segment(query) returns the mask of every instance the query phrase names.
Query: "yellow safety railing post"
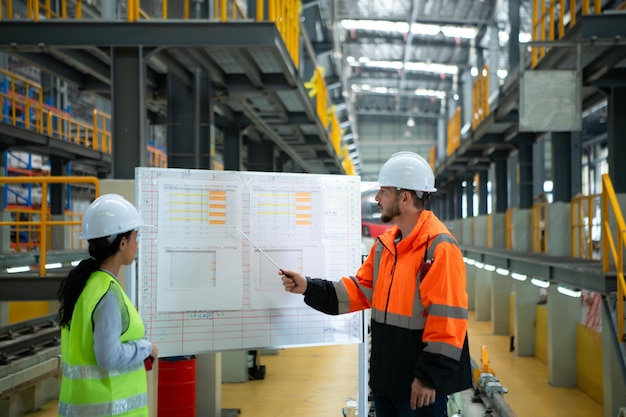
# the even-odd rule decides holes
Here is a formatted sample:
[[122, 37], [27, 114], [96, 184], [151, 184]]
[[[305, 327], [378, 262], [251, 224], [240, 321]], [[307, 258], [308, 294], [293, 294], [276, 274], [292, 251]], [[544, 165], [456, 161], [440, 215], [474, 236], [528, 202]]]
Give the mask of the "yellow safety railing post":
[[[49, 184], [78, 183], [86, 183], [94, 185], [95, 197], [100, 196], [99, 179], [95, 177], [45, 176], [40, 177], [0, 177], [0, 184], [41, 184], [42, 194], [42, 201], [39, 209], [32, 212], [39, 214], [39, 221], [29, 221], [30, 232], [32, 237], [35, 227], [39, 229], [40, 236], [39, 245], [40, 252], [39, 261], [39, 271], [41, 276], [45, 276], [46, 255], [48, 247], [48, 228], [52, 226], [66, 226], [77, 225], [76, 221], [53, 221], [48, 219], [48, 190]], [[7, 226], [16, 227], [24, 223], [17, 221], [1, 221], [0, 226]]]
[[[624, 299], [626, 295], [626, 281], [624, 275], [624, 247], [626, 244], [626, 224], [610, 178], [608, 174], [602, 174], [602, 221], [604, 234], [602, 241], [602, 262], [603, 272], [606, 273], [610, 270], [609, 253], [611, 254], [615, 263], [617, 278], [617, 313], [617, 336], [620, 342], [625, 342], [624, 325]], [[616, 226], [616, 242], [614, 241], [611, 229], [609, 211], [609, 204], [612, 209]]]
[[263, 21], [264, 19], [264, 0], [256, 0], [256, 20], [259, 21]]

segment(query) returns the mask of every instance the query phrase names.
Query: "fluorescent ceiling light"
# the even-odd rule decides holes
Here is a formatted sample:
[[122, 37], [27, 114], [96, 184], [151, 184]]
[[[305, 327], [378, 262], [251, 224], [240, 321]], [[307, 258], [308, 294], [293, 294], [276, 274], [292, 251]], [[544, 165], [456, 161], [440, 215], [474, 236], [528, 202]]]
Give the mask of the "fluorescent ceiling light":
[[396, 22], [380, 20], [363, 20], [343, 19], [340, 23], [345, 30], [364, 30], [381, 31], [390, 32], [407, 33], [409, 27], [407, 22]]
[[493, 265], [489, 264], [485, 264], [484, 267], [485, 270], [491, 272], [496, 270], [496, 267]]
[[471, 259], [472, 258], [467, 258], [465, 261], [466, 264], [469, 265], [473, 265], [475, 264], [475, 260]]
[[483, 263], [476, 261], [474, 264], [475, 267], [479, 269], [482, 269], [484, 267], [484, 263]]
[[512, 274], [511, 272], [511, 277], [516, 280], [520, 281], [524, 281], [528, 278], [527, 277], [525, 274], [521, 274], [514, 272]]
[[474, 39], [478, 33], [478, 29], [474, 27], [445, 26], [441, 26], [441, 32], [444, 36], [452, 38]]
[[532, 38], [530, 33], [524, 32], [520, 32], [518, 37], [518, 41], [521, 43], [525, 43], [529, 42]]
[[55, 269], [62, 268], [62, 263], [50, 263], [52, 264], [47, 264], [45, 265], [45, 269]]
[[72, 266], [76, 266], [82, 261], [80, 260], [74, 260], [76, 261], [72, 261], [71, 264]]
[[[413, 23], [410, 27], [410, 32], [415, 35], [430, 36], [436, 36], [440, 34], [446, 37], [455, 38], [474, 39], [479, 31], [474, 27], [469, 27], [446, 25], [443, 26], [432, 24]], [[367, 20], [345, 19], [340, 22], [343, 29], [348, 30], [365, 30], [386, 32], [390, 32], [400, 34], [407, 34], [409, 31], [409, 26], [407, 22], [398, 22], [379, 20]]]
[[541, 280], [536, 278], [532, 278], [531, 281], [532, 284], [539, 287], [543, 288], [547, 288], [551, 285], [550, 284], [548, 281]]
[[445, 91], [437, 90], [433, 90], [420, 88], [415, 90], [415, 95], [417, 96], [430, 97], [436, 97], [442, 99], [446, 98], [446, 93]]
[[558, 292], [564, 295], [576, 298], [578, 298], [582, 295], [580, 290], [573, 290], [566, 287], [558, 286], [557, 289]]
[[424, 72], [428, 73], [456, 75], [459, 70], [457, 65], [451, 65], [423, 62], [408, 62], [404, 63], [400, 61], [372, 60], [361, 60], [360, 57], [358, 61], [353, 57], [347, 57], [346, 62], [352, 66], [362, 66], [368, 68], [378, 68], [399, 70], [403, 69], [407, 71]]
[[496, 268], [496, 273], [497, 273], [504, 276], [508, 276], [509, 274], [509, 270], [504, 268]]
[[30, 270], [30, 267], [28, 266], [19, 266], [17, 267], [12, 267], [6, 268], [7, 273], [15, 273], [26, 272]]

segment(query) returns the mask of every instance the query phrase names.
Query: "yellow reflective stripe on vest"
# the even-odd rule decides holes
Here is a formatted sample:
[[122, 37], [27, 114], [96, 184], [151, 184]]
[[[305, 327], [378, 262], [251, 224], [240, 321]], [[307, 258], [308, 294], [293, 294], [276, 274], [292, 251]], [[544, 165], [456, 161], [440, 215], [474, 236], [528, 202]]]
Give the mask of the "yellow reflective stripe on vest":
[[128, 398], [117, 400], [112, 402], [93, 404], [70, 404], [63, 402], [59, 402], [58, 412], [60, 417], [73, 417], [77, 416], [84, 417], [99, 417], [114, 416], [126, 413], [143, 407], [147, 407], [148, 398], [147, 393], [143, 393]]

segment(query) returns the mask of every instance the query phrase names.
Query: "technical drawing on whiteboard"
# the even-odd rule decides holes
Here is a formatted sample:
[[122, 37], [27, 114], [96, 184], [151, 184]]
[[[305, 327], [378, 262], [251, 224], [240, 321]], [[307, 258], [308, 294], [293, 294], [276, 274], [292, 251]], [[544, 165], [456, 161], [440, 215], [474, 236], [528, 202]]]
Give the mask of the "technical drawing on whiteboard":
[[157, 311], [169, 312], [203, 310], [238, 310], [242, 308], [243, 277], [241, 265], [241, 244], [235, 228], [242, 219], [238, 211], [241, 206], [241, 191], [238, 184], [201, 181], [188, 179], [183, 182], [172, 179], [161, 179], [159, 183], [158, 230], [162, 238], [157, 241], [158, 264]]
[[[295, 296], [285, 291], [280, 277], [274, 265], [262, 255], [258, 249], [250, 248], [251, 258], [250, 279], [253, 284], [250, 293], [250, 306], [255, 309], [274, 308], [305, 307], [303, 297]], [[324, 248], [320, 245], [314, 246], [296, 249], [263, 249], [264, 252], [282, 268], [297, 271], [315, 277], [321, 277], [325, 276], [324, 257]]]
[[[319, 185], [307, 185], [307, 189], [299, 182], [290, 183], [282, 182], [278, 184], [267, 179], [258, 181], [250, 186], [250, 238], [275, 262], [282, 268], [309, 274], [316, 277], [323, 276], [325, 272], [324, 247], [319, 243], [322, 239], [322, 193]], [[266, 259], [258, 249], [250, 245], [250, 258], [251, 262], [250, 277], [252, 285], [250, 293], [250, 303], [252, 308], [272, 308], [301, 307], [305, 305], [301, 297], [295, 297], [285, 291], [277, 271], [270, 261]]]

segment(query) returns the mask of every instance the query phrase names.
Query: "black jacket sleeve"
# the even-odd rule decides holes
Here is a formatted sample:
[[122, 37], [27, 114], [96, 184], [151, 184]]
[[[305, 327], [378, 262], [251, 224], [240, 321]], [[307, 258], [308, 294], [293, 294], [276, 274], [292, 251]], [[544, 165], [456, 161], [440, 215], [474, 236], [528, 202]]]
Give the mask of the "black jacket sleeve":
[[472, 376], [471, 361], [469, 351], [468, 337], [466, 335], [460, 360], [458, 361], [443, 355], [426, 352], [421, 352], [415, 367], [415, 376], [423, 383], [433, 388], [439, 393], [448, 393], [457, 392], [468, 388], [472, 386]]
[[307, 288], [304, 294], [304, 300], [307, 305], [321, 312], [332, 315], [338, 315], [338, 300], [335, 288], [333, 282], [322, 279], [307, 277]]

